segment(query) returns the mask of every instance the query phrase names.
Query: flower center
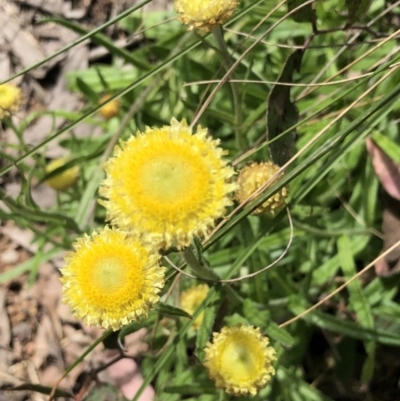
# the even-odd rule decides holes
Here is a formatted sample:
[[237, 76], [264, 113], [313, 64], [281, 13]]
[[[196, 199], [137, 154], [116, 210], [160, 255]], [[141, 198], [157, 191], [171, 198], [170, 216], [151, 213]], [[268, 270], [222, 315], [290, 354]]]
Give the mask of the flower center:
[[244, 344], [240, 341], [231, 341], [223, 351], [221, 361], [223, 370], [227, 377], [240, 379], [241, 380], [246, 380], [251, 377], [254, 377], [254, 374], [259, 367], [259, 361], [256, 354], [253, 349], [246, 344]]
[[190, 165], [187, 165], [184, 160], [175, 160], [171, 158], [164, 158], [159, 160], [155, 160], [149, 163], [144, 171], [142, 183], [143, 189], [154, 201], [167, 202], [174, 202], [178, 198], [185, 195], [187, 193], [191, 183], [190, 180], [193, 179], [193, 170]]
[[101, 290], [114, 291], [121, 287], [126, 279], [126, 269], [121, 265], [121, 261], [117, 258], [112, 257], [108, 258], [105, 258], [98, 261], [97, 265], [94, 266], [93, 273], [93, 282], [101, 288]]
[[77, 279], [84, 297], [90, 304], [106, 310], [112, 310], [128, 303], [132, 299], [139, 299], [144, 283], [144, 273], [141, 268], [143, 264], [141, 261], [142, 256], [138, 255], [125, 245], [101, 243], [93, 245], [89, 253], [84, 257], [86, 268], [77, 272]]

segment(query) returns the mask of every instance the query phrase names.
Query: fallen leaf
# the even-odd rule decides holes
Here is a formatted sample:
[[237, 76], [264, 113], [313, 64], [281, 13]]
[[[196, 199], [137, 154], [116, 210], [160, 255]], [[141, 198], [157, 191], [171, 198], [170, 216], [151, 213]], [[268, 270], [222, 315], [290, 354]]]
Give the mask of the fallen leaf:
[[[371, 138], [367, 138], [366, 143], [367, 149], [371, 158], [374, 170], [385, 191], [382, 195], [382, 205], [383, 209], [382, 216], [382, 231], [384, 235], [384, 243], [382, 252], [387, 250], [400, 240], [400, 167], [379, 147], [375, 143]], [[377, 275], [383, 277], [391, 276], [396, 273], [400, 272], [400, 246], [391, 252], [385, 257], [376, 263], [375, 270]]]

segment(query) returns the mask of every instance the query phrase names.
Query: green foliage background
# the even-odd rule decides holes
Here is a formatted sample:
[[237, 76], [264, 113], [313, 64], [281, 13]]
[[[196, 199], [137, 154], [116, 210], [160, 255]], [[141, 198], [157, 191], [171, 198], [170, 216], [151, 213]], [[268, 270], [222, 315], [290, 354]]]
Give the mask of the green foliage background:
[[[281, 401], [324, 401], [340, 399], [392, 400], [398, 389], [399, 365], [387, 376], [383, 364], [387, 353], [397, 352], [400, 344], [399, 276], [380, 278], [369, 272], [356, 280], [321, 306], [284, 328], [279, 325], [306, 310], [370, 263], [381, 252], [382, 240], [375, 234], [380, 228], [382, 207], [379, 200], [379, 184], [367, 155], [364, 140], [369, 135], [399, 163], [400, 78], [398, 40], [393, 38], [396, 28], [390, 22], [400, 15], [394, 1], [356, 1], [332, 0], [309, 2], [297, 13], [287, 13], [306, 2], [300, 1], [244, 0], [235, 16], [224, 26], [224, 37], [233, 63], [237, 61], [232, 83], [240, 95], [241, 121], [237, 117], [229, 82], [222, 85], [198, 120], [229, 152], [230, 160], [239, 160], [238, 168], [250, 161], [270, 159], [270, 151], [286, 162], [289, 154], [276, 155], [283, 146], [296, 155], [285, 167], [285, 174], [278, 184], [266, 189], [255, 201], [234, 213], [204, 246], [204, 256], [217, 274], [224, 279], [255, 272], [277, 259], [287, 247], [291, 232], [285, 210], [271, 217], [250, 217], [250, 211], [286, 184], [290, 189], [288, 205], [294, 226], [292, 246], [282, 260], [263, 274], [236, 283], [212, 285], [208, 298], [195, 315], [205, 309], [205, 318], [197, 336], [190, 328], [191, 321], [170, 306], [178, 307], [179, 292], [195, 282], [183, 277], [175, 284], [176, 271], [170, 269], [164, 294], [174, 282], [170, 297], [145, 320], [123, 329], [119, 338], [141, 327], [151, 328], [151, 350], [140, 362], [146, 385], [150, 383], [155, 387], [158, 401], [232, 399], [216, 389], [201, 364], [203, 349], [211, 334], [225, 325], [244, 323], [260, 326], [278, 352], [277, 372], [272, 382], [253, 399]], [[102, 163], [111, 154], [114, 142], [148, 126], [168, 125], [171, 117], [186, 118], [190, 124], [217, 83], [203, 84], [195, 82], [221, 79], [226, 73], [213, 35], [195, 35], [177, 22], [173, 11], [141, 12], [144, 1], [91, 33], [70, 21], [54, 20], [96, 43], [107, 48], [113, 56], [111, 65], [97, 64], [69, 75], [70, 90], [87, 96], [87, 106], [78, 113], [52, 112], [33, 113], [13, 129], [20, 139], [19, 158], [11, 159], [4, 148], [0, 153], [8, 162], [0, 174], [5, 174], [16, 165], [23, 185], [19, 196], [13, 200], [0, 188], [0, 195], [9, 211], [0, 210], [0, 218], [34, 230], [39, 251], [34, 258], [1, 275], [0, 282], [6, 282], [27, 271], [34, 281], [38, 266], [62, 249], [70, 249], [74, 238], [104, 224], [105, 212], [97, 203], [97, 188], [103, 176]], [[71, 135], [60, 142], [74, 156], [65, 168], [78, 164], [82, 170], [79, 182], [73, 189], [60, 194], [57, 206], [50, 210], [40, 210], [30, 195], [32, 178], [44, 180], [44, 149], [66, 131]], [[65, 117], [70, 123], [59, 132], [51, 132], [45, 142], [30, 150], [24, 142], [24, 129], [42, 113]], [[133, 50], [118, 49], [102, 31], [114, 22], [133, 35], [142, 30], [145, 39]], [[98, 117], [98, 100], [104, 92], [111, 92], [123, 102], [118, 117], [105, 121]], [[102, 137], [75, 138], [73, 129], [83, 121], [103, 130]], [[299, 70], [289, 66], [287, 59], [312, 38], [303, 54]], [[282, 116], [275, 102], [284, 97], [289, 110]], [[34, 157], [35, 166], [31, 169], [26, 162], [27, 157]], [[178, 264], [182, 261], [177, 253], [168, 256]], [[279, 78], [291, 86], [275, 85]], [[309, 86], [329, 80], [332, 84]], [[348, 397], [343, 399], [338, 388]], [[352, 44], [345, 46], [355, 34]]]

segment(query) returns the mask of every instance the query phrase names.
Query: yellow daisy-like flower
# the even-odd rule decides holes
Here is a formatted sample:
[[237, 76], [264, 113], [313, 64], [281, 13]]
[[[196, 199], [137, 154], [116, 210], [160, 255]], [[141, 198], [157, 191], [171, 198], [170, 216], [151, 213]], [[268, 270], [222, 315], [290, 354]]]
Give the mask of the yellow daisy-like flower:
[[213, 333], [213, 343], [208, 342], [205, 351], [205, 359], [204, 366], [207, 368], [210, 378], [215, 381], [216, 387], [224, 389], [228, 393], [236, 395], [245, 395], [250, 394], [254, 395], [269, 382], [271, 378], [275, 373], [272, 363], [276, 358], [276, 353], [273, 347], [269, 347], [269, 339], [261, 334], [259, 328], [241, 325], [231, 328], [223, 327], [220, 333]]
[[222, 24], [230, 18], [238, 5], [239, 1], [237, 0], [174, 0], [174, 8], [180, 15], [177, 19], [183, 24], [188, 25], [188, 30], [202, 30], [206, 32], [210, 31], [214, 26]]
[[[102, 117], [106, 119], [110, 119], [113, 117], [117, 116], [120, 108], [121, 103], [119, 99], [114, 99], [106, 104], [100, 109], [99, 113]], [[105, 102], [111, 98], [111, 94], [104, 94], [99, 100], [99, 104], [101, 104]]]
[[[269, 160], [268, 162], [257, 163], [255, 162], [250, 165], [244, 167], [239, 173], [237, 180], [238, 186], [239, 186], [235, 194], [237, 200], [241, 203], [248, 199], [255, 191], [261, 187], [275, 175], [279, 169], [279, 167]], [[284, 187], [268, 199], [253, 212], [254, 215], [265, 214], [269, 213], [274, 214], [276, 210], [285, 205], [285, 198], [288, 194], [288, 188]], [[271, 186], [277, 182], [275, 180], [269, 184]]]
[[75, 252], [68, 253], [66, 257], [67, 264], [62, 270], [62, 276], [64, 302], [70, 305], [76, 316], [84, 321], [88, 325], [97, 325], [107, 329], [117, 330], [142, 316], [146, 316], [151, 305], [159, 301], [159, 293], [164, 284], [164, 274], [165, 268], [158, 266], [159, 255], [150, 247], [124, 232], [106, 227], [90, 237], [86, 235], [82, 238], [78, 239], [74, 246]]
[[[192, 315], [197, 309], [207, 296], [209, 289], [208, 285], [204, 284], [193, 286], [187, 290], [182, 293], [180, 297], [180, 305], [183, 310]], [[204, 312], [201, 312], [197, 317], [192, 324], [192, 328], [195, 330], [198, 330], [203, 320]]]
[[14, 112], [18, 110], [22, 102], [22, 93], [20, 88], [12, 84], [6, 83], [1, 85], [0, 86], [0, 120]]
[[139, 132], [115, 148], [115, 155], [106, 162], [104, 167], [108, 177], [103, 181], [99, 191], [100, 195], [108, 199], [99, 202], [107, 208], [107, 218], [122, 229], [128, 230], [160, 248], [166, 249], [173, 245], [180, 249], [189, 245], [195, 236], [205, 235], [214, 224], [214, 220], [224, 215], [226, 207], [232, 204], [228, 194], [236, 188], [236, 184], [228, 181], [234, 175], [234, 171], [222, 157], [226, 152], [218, 147], [219, 141], [207, 137], [207, 130], [199, 126], [196, 133], [192, 133], [185, 120], [180, 122], [172, 118], [171, 125], [153, 129], [148, 127], [144, 133]]
[[[58, 174], [50, 178], [45, 181], [49, 186], [55, 190], [60, 191], [66, 190], [74, 185], [78, 178], [79, 174], [79, 166], [75, 165], [75, 166], [65, 170]], [[67, 158], [59, 158], [61, 159], [56, 159], [52, 161], [46, 166], [45, 170], [47, 174], [48, 174], [66, 164], [71, 159]]]

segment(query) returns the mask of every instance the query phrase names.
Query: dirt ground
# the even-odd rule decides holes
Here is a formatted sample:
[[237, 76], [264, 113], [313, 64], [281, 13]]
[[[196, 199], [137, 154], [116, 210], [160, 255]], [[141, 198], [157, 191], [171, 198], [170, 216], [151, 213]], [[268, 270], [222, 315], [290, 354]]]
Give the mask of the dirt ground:
[[[63, 254], [59, 253], [48, 262], [38, 265], [38, 278], [31, 283], [28, 274], [18, 275], [12, 279], [0, 283], [0, 401], [39, 401], [49, 399], [48, 395], [31, 391], [27, 383], [53, 387], [67, 369], [102, 333], [101, 329], [85, 327], [71, 315], [69, 308], [61, 303], [61, 289], [59, 268], [63, 266]], [[39, 61], [77, 39], [77, 34], [54, 23], [36, 24], [44, 17], [52, 16], [66, 18], [79, 23], [90, 29], [98, 26], [135, 4], [135, 0], [0, 0], [0, 82]], [[41, 110], [56, 110], [73, 111], [82, 108], [82, 98], [68, 91], [65, 75], [71, 70], [84, 69], [93, 63], [100, 54], [106, 54], [106, 49], [94, 47], [85, 42], [60, 55], [13, 81], [22, 88], [25, 98], [25, 106], [12, 118], [16, 124], [31, 112]], [[142, 382], [139, 369], [133, 358], [146, 350], [146, 345], [141, 341], [146, 334], [142, 331], [129, 336], [125, 345], [127, 358], [121, 359], [116, 350], [104, 350], [101, 344], [58, 385], [70, 394], [75, 394], [74, 400], [83, 400], [94, 387], [109, 383], [115, 386], [109, 399], [118, 399], [114, 390], [131, 399]], [[11, 272], [23, 263], [33, 262], [38, 245], [32, 243], [33, 233], [29, 230], [20, 228], [12, 221], [2, 221], [0, 225], [0, 273]], [[50, 131], [62, 127], [64, 120], [57, 117], [54, 128], [52, 119], [45, 116], [37, 119], [25, 130], [24, 137], [28, 146], [34, 146], [42, 142]], [[42, 207], [49, 207], [55, 203], [56, 193], [44, 184], [33, 189], [33, 198]], [[9, 195], [18, 194], [20, 184], [17, 178], [17, 172], [13, 171], [0, 178], [0, 184]], [[108, 36], [123, 47], [127, 42], [127, 34], [117, 25], [106, 30]], [[0, 143], [16, 144], [18, 140], [13, 132], [0, 125]], [[46, 149], [46, 157], [50, 159], [62, 156], [66, 150], [53, 141]], [[167, 0], [152, 1], [147, 7], [154, 8], [169, 7], [171, 2]], [[152, 400], [154, 392], [149, 387], [140, 400]], [[85, 135], [85, 124], [76, 129], [75, 135]], [[0, 166], [4, 166], [5, 161], [0, 159]]]

